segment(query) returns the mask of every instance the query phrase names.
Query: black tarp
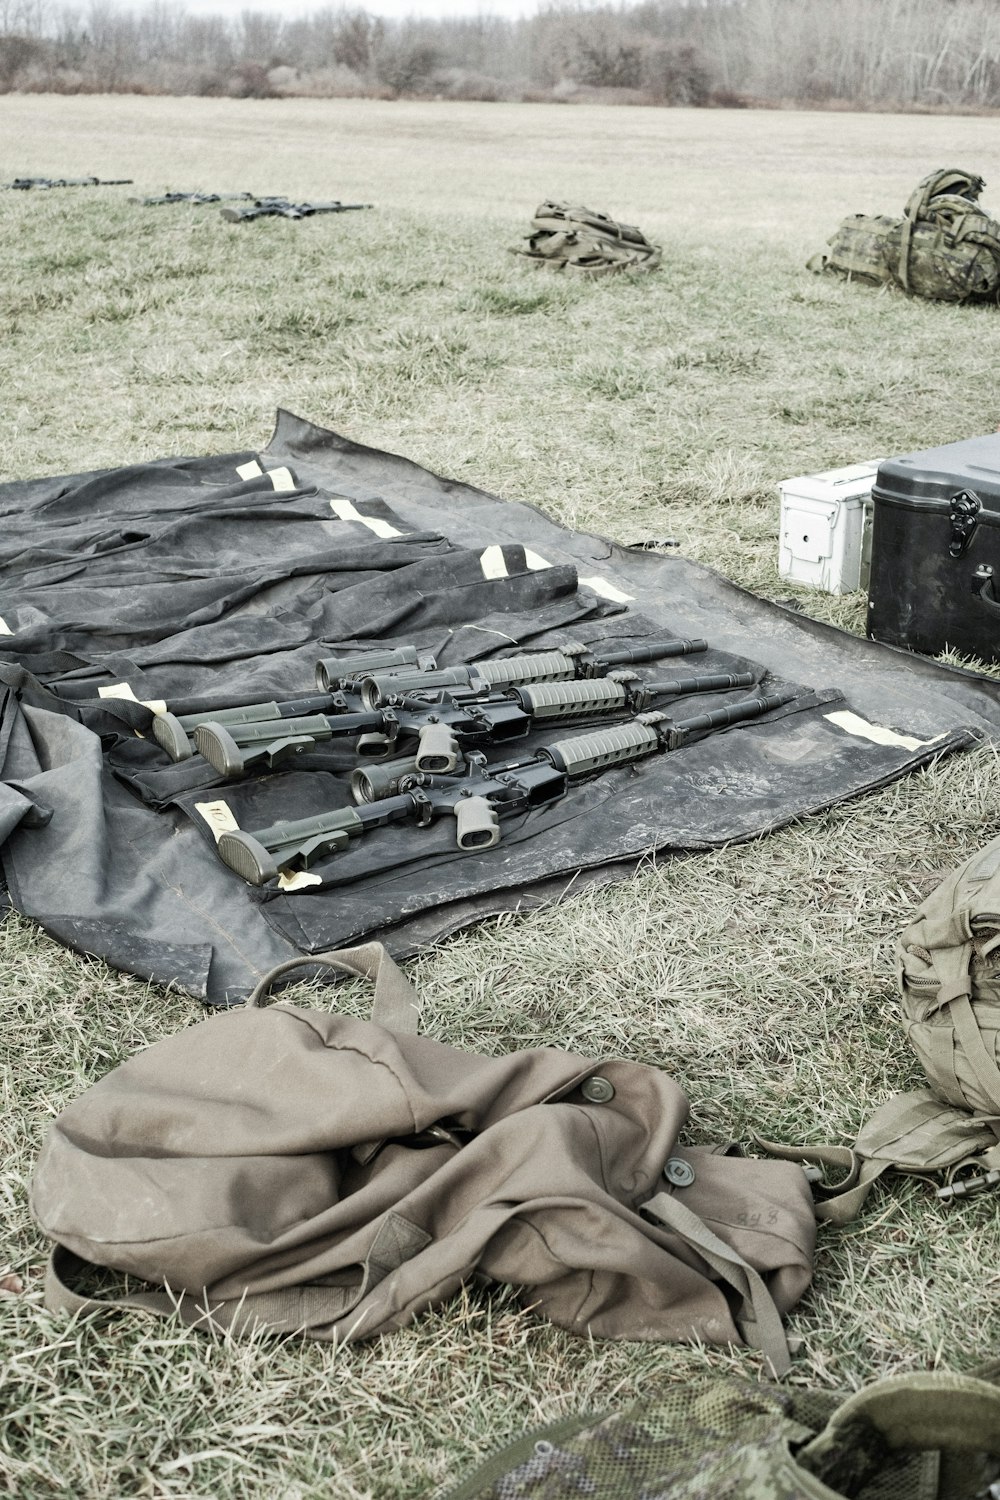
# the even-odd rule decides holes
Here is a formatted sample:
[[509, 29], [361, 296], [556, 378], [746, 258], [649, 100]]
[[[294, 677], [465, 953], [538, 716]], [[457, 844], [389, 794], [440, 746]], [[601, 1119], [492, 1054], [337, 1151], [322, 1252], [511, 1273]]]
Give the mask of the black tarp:
[[[281, 412], [265, 450], [179, 460], [0, 486], [0, 684], [0, 840], [11, 902], [61, 941], [119, 967], [217, 1003], [235, 1002], [276, 961], [377, 935], [400, 957], [484, 914], [556, 898], [580, 878], [613, 878], [655, 851], [694, 850], [752, 837], [875, 787], [1000, 728], [1000, 684], [842, 633], [759, 599], [698, 564], [568, 531], [529, 506], [509, 503]], [[148, 735], [149, 711], [131, 702], [219, 694], [286, 697], [312, 691], [315, 660], [336, 650], [410, 641], [445, 665], [551, 645], [668, 635], [706, 637], [697, 671], [750, 669], [764, 688], [794, 687], [796, 700], [773, 715], [575, 785], [561, 802], [506, 821], [499, 848], [459, 853], [451, 822], [378, 830], [316, 868], [323, 883], [300, 890], [247, 886], [217, 860], [207, 807], [221, 800], [242, 828], [348, 804], [346, 753], [318, 751], [289, 772], [223, 784], [201, 759], [173, 767]], [[685, 700], [682, 713], [733, 700], [726, 698]]]

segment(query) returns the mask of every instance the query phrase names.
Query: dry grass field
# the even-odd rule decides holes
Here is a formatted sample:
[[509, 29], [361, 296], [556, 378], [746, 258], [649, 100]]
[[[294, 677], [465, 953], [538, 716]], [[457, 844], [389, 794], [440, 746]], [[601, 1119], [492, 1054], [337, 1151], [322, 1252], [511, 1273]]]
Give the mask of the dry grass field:
[[[916, 302], [811, 276], [802, 264], [849, 211], [899, 212], [914, 182], [936, 166], [966, 166], [987, 178], [986, 203], [1000, 213], [1000, 119], [467, 104], [0, 96], [0, 174], [132, 176], [136, 187], [0, 194], [0, 481], [265, 444], [276, 406], [622, 542], [659, 536], [753, 590], [850, 629], [863, 629], [864, 597], [833, 598], [790, 585], [777, 576], [778, 480], [992, 431], [1000, 425], [1000, 313]], [[198, 1016], [196, 1006], [64, 951], [15, 914], [0, 925], [0, 979], [5, 1007], [1, 1187], [5, 1212], [0, 1301], [0, 1489], [19, 1497], [252, 1497], [256, 1500], [416, 1500], [527, 1427], [582, 1408], [605, 1408], [703, 1372], [758, 1374], [751, 1352], [584, 1342], [546, 1326], [503, 1293], [475, 1289], [387, 1340], [341, 1351], [297, 1343], [227, 1343], [135, 1318], [99, 1330], [48, 1316], [40, 1306], [45, 1247], [27, 1212], [27, 1182], [45, 1125], [65, 1102], [122, 1058]], [[910, 912], [946, 870], [996, 833], [997, 755], [986, 746], [755, 844], [661, 864], [556, 908], [475, 928], [412, 964], [432, 1036], [481, 1051], [548, 1043], [664, 1065], [692, 1096], [691, 1139], [744, 1138], [752, 1126], [789, 1139], [849, 1141], [874, 1105], [919, 1076], [895, 1024], [891, 945]], [[791, 1380], [847, 1388], [898, 1369], [975, 1368], [1000, 1344], [1000, 1198], [944, 1209], [925, 1186], [895, 1179], [850, 1229], [820, 1231], [814, 1287], [790, 1322], [801, 1344]], [[544, 197], [575, 199], [637, 224], [664, 247], [663, 269], [651, 277], [576, 281], [530, 270], [508, 254]], [[365, 213], [228, 225], [214, 207], [140, 207], [128, 197], [167, 189], [266, 192], [372, 203]], [[364, 1009], [365, 995], [337, 989], [336, 1003]]]

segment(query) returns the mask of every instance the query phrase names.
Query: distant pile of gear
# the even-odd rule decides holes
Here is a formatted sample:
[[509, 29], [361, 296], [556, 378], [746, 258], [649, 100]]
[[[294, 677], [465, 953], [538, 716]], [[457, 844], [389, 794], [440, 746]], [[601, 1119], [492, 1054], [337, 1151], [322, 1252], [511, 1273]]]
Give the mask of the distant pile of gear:
[[828, 242], [829, 250], [815, 255], [807, 263], [808, 269], [882, 285], [894, 285], [917, 297], [954, 302], [996, 300], [1000, 294], [1000, 223], [987, 215], [977, 202], [985, 184], [983, 178], [962, 169], [941, 169], [930, 174], [917, 185], [900, 217], [857, 213], [844, 219]]
[[526, 247], [513, 247], [511, 253], [523, 256], [537, 266], [591, 276], [620, 271], [651, 271], [658, 268], [662, 259], [662, 248], [651, 243], [638, 227], [617, 222], [605, 213], [563, 202], [547, 200], [536, 210]]

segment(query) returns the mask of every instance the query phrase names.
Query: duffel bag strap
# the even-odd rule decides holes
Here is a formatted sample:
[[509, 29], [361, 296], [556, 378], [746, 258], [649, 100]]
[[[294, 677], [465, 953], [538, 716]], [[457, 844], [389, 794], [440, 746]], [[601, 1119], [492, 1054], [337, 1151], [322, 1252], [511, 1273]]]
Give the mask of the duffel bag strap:
[[358, 977], [371, 979], [375, 986], [371, 1012], [371, 1021], [397, 1033], [415, 1034], [419, 1027], [420, 1002], [417, 992], [391, 958], [382, 943], [370, 942], [354, 947], [311, 955], [302, 955], [279, 964], [263, 976], [246, 1001], [248, 1007], [261, 1007], [275, 981], [298, 968], [312, 966], [331, 968]]
[[641, 1205], [641, 1213], [676, 1234], [701, 1257], [718, 1277], [737, 1292], [742, 1302], [742, 1316], [736, 1321], [748, 1344], [762, 1351], [775, 1378], [781, 1378], [791, 1367], [790, 1351], [779, 1311], [761, 1275], [736, 1251], [713, 1232], [693, 1211], [671, 1194], [661, 1192]]
[[844, 1175], [835, 1183], [828, 1182], [822, 1171], [807, 1173], [815, 1188], [824, 1195], [813, 1205], [817, 1220], [841, 1226], [853, 1220], [861, 1211], [876, 1181], [894, 1165], [888, 1160], [867, 1159], [852, 1148], [834, 1145], [790, 1146], [768, 1140], [751, 1131], [752, 1139], [759, 1148], [779, 1159], [832, 1168], [842, 1171]]

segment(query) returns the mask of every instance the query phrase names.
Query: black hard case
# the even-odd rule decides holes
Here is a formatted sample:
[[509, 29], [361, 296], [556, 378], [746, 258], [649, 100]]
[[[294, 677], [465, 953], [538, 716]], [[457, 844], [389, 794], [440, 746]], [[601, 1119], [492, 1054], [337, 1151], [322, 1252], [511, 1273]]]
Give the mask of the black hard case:
[[873, 510], [867, 634], [876, 640], [932, 655], [948, 649], [988, 661], [1000, 661], [1000, 434], [994, 433], [888, 460], [880, 464], [872, 491]]

